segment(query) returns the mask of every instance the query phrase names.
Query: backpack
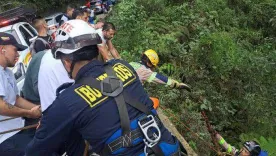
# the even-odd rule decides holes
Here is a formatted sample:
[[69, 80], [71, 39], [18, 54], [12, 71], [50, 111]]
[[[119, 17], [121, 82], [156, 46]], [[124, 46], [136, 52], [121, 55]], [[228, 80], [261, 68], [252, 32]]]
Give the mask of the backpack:
[[33, 56], [33, 55], [37, 53], [37, 52], [34, 47], [35, 46], [35, 42], [38, 40], [42, 41], [43, 42], [45, 46], [51, 47], [49, 43], [42, 38], [37, 37], [31, 44], [30, 47], [30, 51], [32, 58]]

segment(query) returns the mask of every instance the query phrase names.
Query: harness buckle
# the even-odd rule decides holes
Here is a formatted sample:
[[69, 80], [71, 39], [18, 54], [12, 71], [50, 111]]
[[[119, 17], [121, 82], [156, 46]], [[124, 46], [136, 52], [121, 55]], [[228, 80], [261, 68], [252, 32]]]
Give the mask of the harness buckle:
[[146, 150], [149, 148], [146, 144], [144, 147], [144, 152], [145, 156], [149, 156], [151, 152], [151, 151]]
[[107, 96], [114, 97], [115, 97], [120, 94], [123, 90], [123, 82], [118, 78], [114, 76], [109, 76], [107, 77], [103, 80], [102, 80], [100, 85], [102, 94]]
[[149, 115], [144, 117], [140, 119], [139, 118], [138, 124], [141, 130], [145, 137], [143, 140], [145, 144], [146, 145], [144, 150], [146, 151], [146, 147], [152, 148], [154, 146], [158, 143], [161, 138], [161, 133], [160, 129], [157, 124], [154, 117], [151, 115]]

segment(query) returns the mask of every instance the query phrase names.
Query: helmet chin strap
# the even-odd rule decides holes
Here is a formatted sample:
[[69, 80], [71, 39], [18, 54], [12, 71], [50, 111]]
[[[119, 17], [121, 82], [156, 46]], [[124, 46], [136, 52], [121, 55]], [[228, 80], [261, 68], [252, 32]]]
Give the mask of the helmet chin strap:
[[70, 71], [68, 73], [69, 78], [72, 79], [73, 79], [72, 75], [76, 61], [73, 60], [71, 66], [70, 67]]
[[141, 60], [141, 63], [148, 68], [151, 68], [146, 64], [148, 63], [143, 60]]

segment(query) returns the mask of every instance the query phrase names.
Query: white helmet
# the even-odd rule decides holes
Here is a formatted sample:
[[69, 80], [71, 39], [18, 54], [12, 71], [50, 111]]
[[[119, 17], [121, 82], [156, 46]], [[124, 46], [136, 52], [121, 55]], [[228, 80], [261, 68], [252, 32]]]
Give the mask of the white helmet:
[[56, 32], [56, 36], [54, 44], [53, 53], [54, 51], [54, 56], [55, 58], [59, 57], [57, 55], [58, 53], [69, 54], [73, 53], [84, 47], [88, 46], [95, 45], [102, 43], [102, 41], [100, 37], [95, 30], [88, 23], [81, 20], [75, 19], [77, 20], [70, 20], [61, 25], [57, 31]]

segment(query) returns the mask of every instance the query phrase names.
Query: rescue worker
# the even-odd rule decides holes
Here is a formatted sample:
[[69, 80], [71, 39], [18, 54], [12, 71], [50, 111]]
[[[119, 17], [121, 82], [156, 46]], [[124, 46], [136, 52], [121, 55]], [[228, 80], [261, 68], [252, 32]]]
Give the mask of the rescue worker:
[[227, 143], [221, 135], [216, 132], [215, 131], [215, 136], [219, 143], [226, 151], [228, 153], [235, 156], [268, 156], [267, 152], [262, 150], [261, 149], [260, 145], [255, 141], [247, 141], [243, 143], [243, 147], [239, 150]]
[[[143, 53], [141, 58], [141, 62], [130, 62], [130, 65], [134, 68], [137, 73], [142, 84], [146, 83], [145, 82], [161, 84], [168, 86], [172, 88], [182, 89], [186, 89], [187, 91], [191, 91], [191, 87], [184, 83], [180, 83], [177, 81], [161, 74], [154, 71], [157, 66], [159, 62], [159, 58], [157, 54], [154, 50], [150, 49]], [[150, 97], [154, 104], [154, 108], [157, 109], [158, 106], [159, 108], [159, 99], [155, 97]]]
[[184, 83], [180, 83], [177, 81], [154, 71], [157, 66], [159, 62], [159, 58], [157, 52], [151, 49], [149, 49], [143, 53], [141, 58], [141, 62], [130, 62], [130, 64], [136, 71], [142, 84], [143, 84], [146, 82], [152, 83], [152, 82], [165, 85], [166, 86], [168, 86], [172, 88], [183, 89], [187, 89], [185, 90], [191, 91], [191, 89], [188, 85]]
[[[18, 95], [19, 93], [16, 82], [13, 72], [9, 68], [14, 66], [18, 59], [19, 55], [18, 51], [24, 50], [28, 47], [22, 45], [17, 42], [15, 38], [10, 34], [0, 32], [0, 36], [0, 120], [4, 120], [10, 117], [18, 117], [39, 118], [41, 115], [40, 107], [35, 105], [28, 101]], [[16, 131], [4, 134], [0, 134], [0, 156], [23, 156], [25, 148], [27, 144], [33, 137], [27, 133], [23, 130], [19, 131]], [[0, 132], [21, 128], [24, 126], [24, 120], [21, 118], [16, 118], [5, 121], [0, 122]]]
[[[66, 27], [59, 28], [55, 43], [56, 47], [53, 51], [55, 58], [60, 59], [69, 75], [76, 83], [66, 84], [60, 87], [57, 91], [57, 98], [49, 108], [44, 113], [42, 118], [40, 127], [38, 128], [34, 138], [28, 146], [26, 152], [26, 156], [46, 156], [50, 155], [64, 143], [67, 139], [71, 138], [71, 132], [79, 134], [88, 141], [92, 148], [91, 151], [101, 155], [137, 155], [142, 156], [153, 153], [157, 155], [179, 155], [180, 146], [178, 141], [162, 124], [152, 106], [152, 102], [143, 88], [134, 69], [126, 62], [122, 60], [112, 60], [106, 64], [96, 59], [99, 53], [97, 46], [101, 41], [99, 36], [86, 22], [78, 20], [72, 20], [65, 23]], [[83, 150], [83, 146], [76, 144], [76, 146], [71, 148], [77, 150]], [[81, 138], [74, 137], [74, 141], [80, 140]]]

